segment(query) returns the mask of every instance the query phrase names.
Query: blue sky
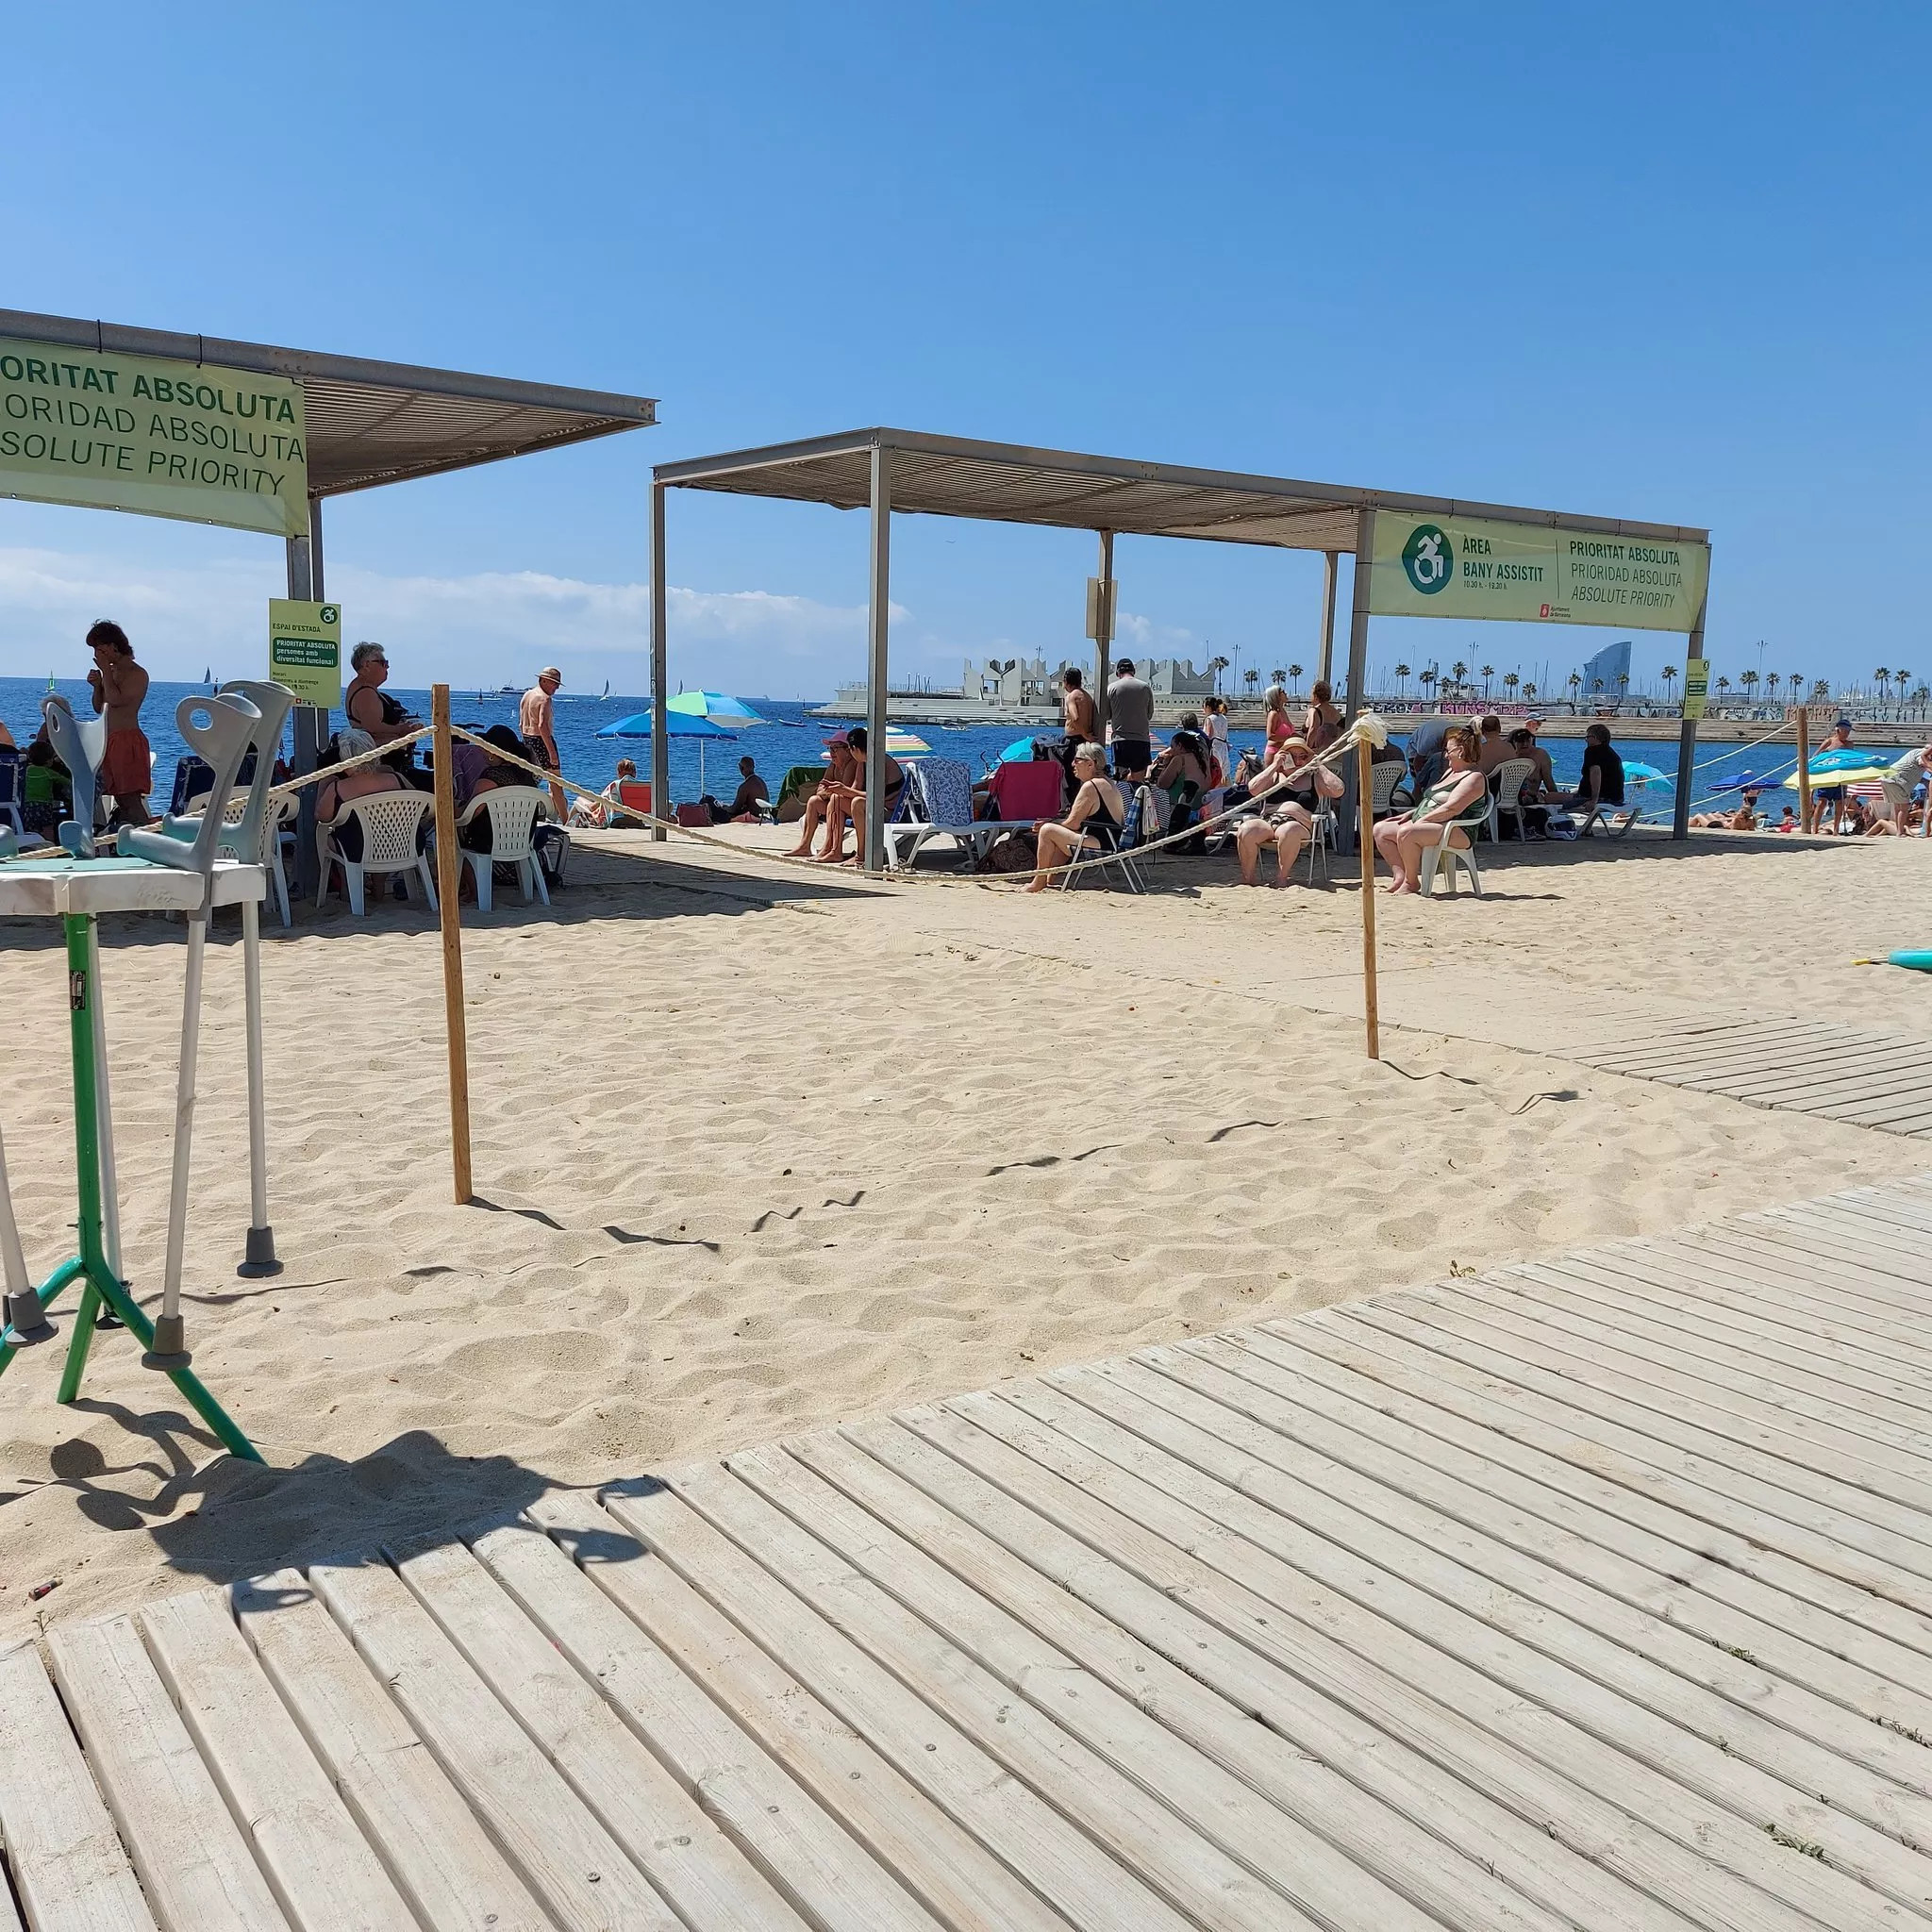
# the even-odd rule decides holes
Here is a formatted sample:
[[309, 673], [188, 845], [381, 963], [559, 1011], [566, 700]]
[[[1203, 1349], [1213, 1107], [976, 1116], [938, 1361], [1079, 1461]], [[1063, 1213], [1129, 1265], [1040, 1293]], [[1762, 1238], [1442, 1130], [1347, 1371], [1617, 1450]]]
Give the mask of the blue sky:
[[[0, 244], [6, 305], [654, 394], [663, 426], [593, 446], [341, 500], [327, 510], [330, 583], [353, 634], [383, 637], [405, 684], [519, 678], [554, 658], [575, 682], [643, 689], [646, 481], [653, 461], [871, 423], [1712, 527], [1709, 652], [1719, 671], [1763, 668], [1860, 677], [1880, 662], [1930, 675], [1918, 578], [1926, 559], [1927, 14], [1908, 8], [1210, 5], [201, 8], [159, 32], [152, 9], [112, 5], [10, 15], [8, 113], [0, 123]], [[0, 503], [0, 672], [72, 669], [90, 616], [120, 613], [162, 673], [253, 671], [281, 558], [271, 540], [137, 518]], [[677, 495], [670, 503], [673, 679], [783, 695], [823, 692], [863, 665], [864, 525], [833, 510]], [[1091, 538], [908, 518], [894, 528], [894, 672], [953, 679], [966, 656], [1078, 654]], [[1145, 540], [1120, 545], [1124, 630], [1147, 652], [1312, 662], [1319, 558]], [[1558, 677], [1614, 632], [1377, 621], [1371, 662], [1459, 658]], [[1681, 644], [1638, 635], [1639, 683]]]

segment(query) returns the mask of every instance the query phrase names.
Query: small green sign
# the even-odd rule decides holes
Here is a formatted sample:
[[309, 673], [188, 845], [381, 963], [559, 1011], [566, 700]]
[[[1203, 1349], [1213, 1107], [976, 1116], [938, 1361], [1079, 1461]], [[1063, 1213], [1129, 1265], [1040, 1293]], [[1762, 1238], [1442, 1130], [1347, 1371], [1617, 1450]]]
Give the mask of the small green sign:
[[268, 677], [293, 691], [298, 702], [330, 711], [341, 706], [341, 608], [331, 603], [272, 599], [269, 604], [270, 650]]
[[1685, 670], [1685, 694], [1681, 715], [1686, 719], [1701, 719], [1706, 713], [1709, 685], [1709, 664], [1707, 658], [1688, 658]]

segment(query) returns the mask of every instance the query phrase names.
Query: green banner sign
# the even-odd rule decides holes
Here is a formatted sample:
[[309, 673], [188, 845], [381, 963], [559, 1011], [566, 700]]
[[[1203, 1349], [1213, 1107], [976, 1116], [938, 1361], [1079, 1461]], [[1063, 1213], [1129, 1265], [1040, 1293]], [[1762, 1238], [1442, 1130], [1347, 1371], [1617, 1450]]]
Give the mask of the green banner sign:
[[0, 338], [0, 495], [143, 513], [253, 529], [286, 538], [308, 531], [304, 398], [299, 383], [243, 371]]
[[1369, 608], [1374, 614], [1595, 625], [1689, 632], [1696, 627], [1705, 599], [1710, 552], [1706, 544], [1506, 522], [1377, 511], [1374, 514]]
[[341, 629], [339, 605], [272, 598], [269, 602], [270, 646], [268, 677], [294, 692], [298, 702], [330, 711], [341, 706]]

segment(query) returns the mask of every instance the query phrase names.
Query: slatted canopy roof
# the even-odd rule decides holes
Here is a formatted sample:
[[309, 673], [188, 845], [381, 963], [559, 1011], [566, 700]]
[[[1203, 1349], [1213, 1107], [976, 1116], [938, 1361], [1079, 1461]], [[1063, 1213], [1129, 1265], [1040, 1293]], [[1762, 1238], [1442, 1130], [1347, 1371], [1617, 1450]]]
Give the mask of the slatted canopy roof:
[[1357, 511], [1364, 508], [1465, 516], [1683, 541], [1707, 541], [1706, 530], [1119, 458], [875, 427], [806, 441], [663, 464], [653, 472], [658, 484], [858, 508], [869, 505], [871, 451], [877, 446], [891, 452], [891, 507], [894, 513], [925, 513], [1054, 526], [1346, 553], [1356, 550]]
[[441, 474], [654, 425], [656, 400], [79, 319], [0, 309], [0, 335], [80, 348], [253, 370], [297, 380], [303, 387], [308, 437], [308, 477], [311, 496], [326, 496]]

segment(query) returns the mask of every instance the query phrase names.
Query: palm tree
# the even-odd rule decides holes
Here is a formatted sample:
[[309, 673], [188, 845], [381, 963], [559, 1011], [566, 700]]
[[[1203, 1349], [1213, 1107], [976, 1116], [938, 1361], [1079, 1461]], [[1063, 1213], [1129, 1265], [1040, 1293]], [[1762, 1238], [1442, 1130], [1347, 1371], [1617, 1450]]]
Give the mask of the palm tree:
[[1275, 668], [1270, 674], [1271, 683], [1275, 686], [1285, 686], [1287, 673], [1282, 668]]
[[1291, 663], [1287, 669], [1289, 678], [1294, 682], [1290, 689], [1297, 688], [1299, 680], [1303, 674], [1303, 667], [1297, 663]]
[[1398, 662], [1394, 667], [1394, 673], [1397, 682], [1397, 695], [1400, 700], [1405, 694], [1406, 680], [1411, 675], [1411, 668], [1407, 662]]
[[1259, 681], [1260, 674], [1257, 669], [1251, 667], [1242, 674], [1244, 681], [1251, 694]]
[[1505, 675], [1503, 681], [1510, 702], [1514, 702], [1514, 695], [1521, 681], [1517, 673], [1512, 671]]
[[1780, 681], [1780, 675], [1774, 672], [1770, 672], [1766, 678], [1768, 699], [1774, 705]]
[[1432, 691], [1439, 680], [1439, 673], [1431, 667], [1424, 669], [1420, 674], [1418, 680], [1427, 691]]
[[1218, 693], [1221, 672], [1228, 668], [1231, 660], [1224, 656], [1216, 656], [1210, 659], [1208, 668], [1213, 678], [1213, 690]]
[[1823, 703], [1828, 702], [1831, 695], [1828, 679], [1818, 679], [1812, 687], [1813, 701]]
[[1620, 674], [1618, 679], [1620, 702], [1626, 693], [1630, 680], [1628, 672]]
[[1716, 681], [1716, 686], [1721, 697], [1727, 693], [1731, 686], [1731, 680], [1726, 676], [1720, 676]]
[[1748, 699], [1755, 695], [1755, 689], [1759, 680], [1758, 672], [1748, 669], [1740, 675], [1740, 681]]
[[1678, 674], [1676, 667], [1667, 662], [1662, 668], [1661, 675], [1665, 684], [1667, 703], [1674, 694], [1674, 686]]
[[1874, 672], [1874, 678], [1878, 687], [1878, 691], [1881, 708], [1889, 691], [1890, 680], [1890, 675], [1888, 668], [1881, 666]]
[[1457, 688], [1461, 687], [1466, 676], [1469, 668], [1465, 662], [1458, 660], [1452, 665], [1452, 673]]
[[1922, 720], [1924, 718], [1928, 700], [1932, 700], [1932, 689], [1922, 681], [1913, 693], [1914, 702], [1919, 706]]
[[1491, 683], [1495, 674], [1493, 666], [1486, 664], [1481, 666], [1479, 675], [1483, 677], [1485, 686], [1484, 695], [1487, 702], [1491, 694]]
[[1574, 706], [1575, 702], [1583, 681], [1580, 673], [1574, 671], [1567, 680], [1571, 694], [1571, 700]]
[[1527, 682], [1523, 687], [1525, 702], [1534, 703], [1538, 693], [1538, 686], [1533, 682]]
[[1910, 675], [1908, 670], [1901, 668], [1892, 673], [1896, 685], [1896, 701], [1899, 707], [1899, 716], [1903, 719], [1903, 708], [1907, 695], [1907, 684]]

